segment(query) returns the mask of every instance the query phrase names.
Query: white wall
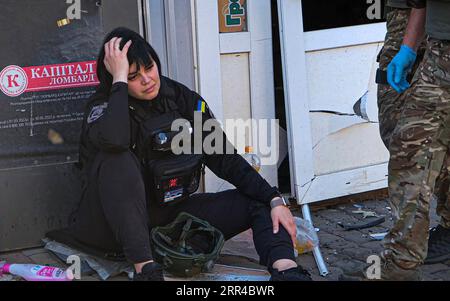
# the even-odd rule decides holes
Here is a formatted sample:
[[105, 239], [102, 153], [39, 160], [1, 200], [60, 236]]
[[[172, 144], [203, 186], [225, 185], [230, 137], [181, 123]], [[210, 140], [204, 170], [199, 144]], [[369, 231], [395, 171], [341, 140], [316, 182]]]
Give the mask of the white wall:
[[[313, 148], [314, 172], [316, 176], [347, 170], [384, 163], [388, 161], [388, 153], [379, 136], [377, 102], [376, 93], [377, 87], [374, 81], [375, 73], [377, 68], [376, 57], [382, 44], [376, 43], [367, 44], [306, 52], [306, 62], [308, 81], [309, 101]], [[362, 112], [361, 116], [355, 115], [354, 106], [360, 100]]]
[[[197, 47], [199, 87], [200, 93], [207, 101], [217, 118], [223, 121], [226, 117], [250, 117], [256, 119], [273, 119], [275, 115], [271, 23], [271, 11], [270, 0], [247, 0], [247, 16], [248, 32], [219, 34], [218, 14], [217, 1], [205, 0], [195, 0]], [[231, 187], [208, 171], [206, 178], [206, 191], [211, 192], [222, 190]], [[277, 163], [270, 165], [262, 166], [260, 173], [272, 185], [277, 185]], [[256, 148], [257, 144], [255, 130], [253, 127], [252, 145]]]
[[[285, 93], [288, 122], [288, 134], [293, 188], [299, 204], [303, 204], [382, 188], [387, 186], [387, 168], [388, 154], [379, 138], [376, 97], [375, 72], [377, 67], [376, 58], [385, 34], [385, 24], [373, 24], [307, 32], [303, 32], [303, 21], [301, 1], [293, 0], [278, 0], [279, 13]], [[354, 110], [355, 104], [361, 113]]]

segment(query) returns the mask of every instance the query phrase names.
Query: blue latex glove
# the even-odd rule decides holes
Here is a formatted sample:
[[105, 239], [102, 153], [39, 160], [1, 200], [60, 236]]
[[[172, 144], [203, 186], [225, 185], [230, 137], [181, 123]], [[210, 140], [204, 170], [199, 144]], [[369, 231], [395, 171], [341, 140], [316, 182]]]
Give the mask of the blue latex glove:
[[407, 80], [407, 75], [412, 69], [417, 57], [417, 53], [412, 49], [408, 46], [402, 45], [399, 51], [388, 66], [387, 73], [388, 78], [388, 82], [394, 90], [395, 89], [398, 93], [402, 93], [407, 90], [410, 86]]

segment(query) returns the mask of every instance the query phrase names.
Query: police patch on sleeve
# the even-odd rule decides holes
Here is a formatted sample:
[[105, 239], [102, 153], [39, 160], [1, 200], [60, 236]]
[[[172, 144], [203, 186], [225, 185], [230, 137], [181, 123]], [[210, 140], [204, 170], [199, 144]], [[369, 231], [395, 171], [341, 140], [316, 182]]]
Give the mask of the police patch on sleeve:
[[89, 124], [99, 119], [104, 113], [105, 112], [108, 105], [108, 103], [104, 103], [100, 105], [98, 105], [93, 107], [87, 119], [87, 123]]

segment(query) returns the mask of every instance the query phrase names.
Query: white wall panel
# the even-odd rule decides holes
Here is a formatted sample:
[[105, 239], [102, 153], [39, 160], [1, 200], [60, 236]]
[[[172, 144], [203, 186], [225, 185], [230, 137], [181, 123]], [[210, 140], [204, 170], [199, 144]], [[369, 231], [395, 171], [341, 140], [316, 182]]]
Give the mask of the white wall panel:
[[[240, 119], [245, 121], [251, 119], [250, 87], [249, 68], [249, 57], [248, 53], [242, 53], [240, 54], [231, 54], [221, 55], [222, 94], [223, 106], [223, 122], [226, 122], [227, 119], [231, 119], [235, 120]], [[211, 191], [220, 191], [234, 188], [234, 186], [221, 179], [220, 179], [210, 172], [208, 178], [210, 192]], [[251, 126], [245, 138], [246, 145], [252, 145], [251, 130]], [[245, 149], [237, 148], [238, 152], [244, 153]], [[230, 133], [226, 132], [229, 137], [234, 137]], [[232, 143], [236, 145], [233, 140]]]
[[[240, 114], [247, 115], [250, 107], [250, 117], [257, 120], [264, 119], [271, 119], [275, 117], [272, 45], [271, 0], [247, 0], [248, 22], [248, 32], [232, 33], [225, 33], [219, 34], [217, 8], [217, 1], [207, 0], [193, 0], [196, 20], [195, 25], [197, 40], [198, 72], [200, 93], [205, 97], [219, 120], [223, 120], [227, 115]], [[227, 187], [222, 185], [223, 181], [219, 179], [208, 170], [205, 179], [206, 191], [211, 192], [222, 190]], [[277, 161], [273, 165], [263, 165], [259, 173], [272, 185], [277, 185]], [[247, 86], [242, 95], [221, 85], [232, 86]], [[235, 66], [222, 70], [225, 61]], [[236, 106], [241, 99], [245, 99], [244, 108]], [[222, 101], [222, 97], [229, 97], [229, 101]], [[257, 141], [251, 141], [257, 152], [256, 145]], [[253, 127], [253, 140], [257, 135]], [[245, 59], [246, 70], [243, 69]]]
[[379, 136], [378, 124], [374, 123], [360, 123], [340, 130], [329, 135], [316, 144], [313, 150], [314, 158], [314, 167], [316, 176], [320, 175], [327, 174], [369, 166], [382, 164], [388, 161], [389, 155]]
[[[374, 88], [370, 81], [376, 71], [374, 64], [379, 50], [379, 43], [371, 43], [373, 44], [362, 45], [310, 52], [306, 53], [306, 65], [308, 77], [309, 105], [311, 111], [319, 111], [323, 110], [349, 114], [354, 114], [353, 107], [356, 102], [368, 92], [371, 87]], [[372, 110], [368, 113], [371, 119], [376, 119], [376, 112]]]

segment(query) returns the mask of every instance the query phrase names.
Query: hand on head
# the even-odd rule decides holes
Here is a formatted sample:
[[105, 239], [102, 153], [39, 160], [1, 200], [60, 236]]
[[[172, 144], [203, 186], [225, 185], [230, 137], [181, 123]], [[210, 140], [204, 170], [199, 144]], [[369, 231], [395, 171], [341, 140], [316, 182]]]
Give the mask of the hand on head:
[[113, 77], [113, 83], [115, 82], [122, 81], [126, 83], [129, 71], [129, 62], [127, 56], [128, 50], [132, 42], [130, 39], [120, 50], [120, 44], [123, 38], [114, 37], [108, 42], [104, 46], [105, 54], [104, 63], [107, 70]]

